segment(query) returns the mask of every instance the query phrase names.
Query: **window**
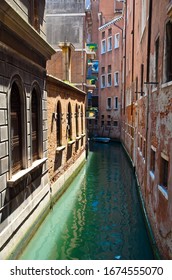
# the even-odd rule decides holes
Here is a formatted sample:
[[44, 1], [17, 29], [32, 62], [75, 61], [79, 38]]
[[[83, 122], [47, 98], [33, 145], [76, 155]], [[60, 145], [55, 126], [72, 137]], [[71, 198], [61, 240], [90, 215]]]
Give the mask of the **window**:
[[142, 151], [143, 155], [143, 158], [145, 158], [146, 154], [146, 141], [147, 140], [143, 139], [143, 153]]
[[108, 29], [108, 36], [111, 36], [112, 34], [112, 28]]
[[172, 50], [171, 52], [172, 48], [172, 22], [169, 21], [166, 26], [166, 82], [171, 81], [172, 79]]
[[107, 119], [111, 118], [111, 115], [106, 116], [109, 118]]
[[104, 119], [104, 115], [101, 115], [101, 118]]
[[105, 67], [102, 67], [101, 69], [101, 73], [104, 74], [105, 74]]
[[115, 49], [119, 48], [119, 43], [120, 35], [118, 32], [116, 35], [115, 33], [114, 40], [114, 47]]
[[155, 46], [155, 82], [158, 82], [158, 66], [159, 62], [158, 64], [159, 60], [159, 37], [156, 41]]
[[71, 121], [72, 115], [71, 105], [69, 102], [68, 106], [67, 121], [67, 134], [68, 140], [72, 140], [72, 119]]
[[102, 40], [101, 43], [101, 54], [104, 54], [106, 51], [106, 40]]
[[137, 101], [138, 99], [138, 77], [136, 77], [135, 87], [136, 99]]
[[104, 126], [104, 121], [102, 119], [101, 124], [101, 126]]
[[111, 121], [107, 121], [107, 126], [111, 126]]
[[111, 87], [112, 83], [111, 70], [111, 65], [108, 65], [108, 69], [107, 80], [107, 86], [110, 87]]
[[114, 75], [114, 86], [119, 86], [119, 72], [115, 72]]
[[111, 51], [112, 49], [112, 37], [108, 37], [107, 42], [107, 51]]
[[114, 102], [114, 109], [117, 110], [118, 108], [118, 97], [115, 97]]
[[123, 8], [123, 2], [125, 1], [122, 1], [114, 0], [114, 12], [117, 13], [121, 13]]
[[84, 131], [84, 124], [83, 111], [83, 104], [81, 107], [81, 131], [82, 135]]
[[111, 110], [111, 98], [107, 98], [107, 110]]
[[141, 80], [140, 84], [141, 90], [140, 88], [141, 95], [142, 97], [144, 92], [143, 91], [143, 86], [144, 82], [143, 84], [144, 74], [144, 64], [141, 64], [141, 68], [140, 77], [140, 82]]
[[62, 123], [61, 118], [62, 116], [61, 105], [60, 101], [58, 101], [57, 106], [57, 118], [56, 122], [57, 130], [57, 146], [61, 146], [62, 132]]
[[76, 127], [76, 137], [80, 136], [79, 135], [79, 129], [78, 118], [79, 112], [78, 111], [78, 107], [76, 103], [75, 113], [75, 117]]
[[160, 172], [160, 185], [166, 189], [168, 189], [168, 162], [165, 158], [161, 157], [161, 161]]
[[31, 98], [31, 102], [32, 120], [32, 130], [31, 134], [32, 144], [32, 160], [34, 161], [38, 159], [39, 157], [39, 102], [37, 93], [35, 89], [33, 89]]
[[152, 148], [151, 150], [151, 154], [150, 163], [150, 169], [152, 173], [155, 173], [155, 152]]
[[112, 83], [111, 73], [110, 73], [108, 74], [107, 75], [107, 86], [110, 87], [111, 87]]
[[14, 82], [11, 90], [10, 107], [11, 128], [10, 133], [11, 131], [11, 160], [12, 164], [11, 168], [12, 172], [12, 176], [14, 174], [23, 168], [23, 159], [22, 161], [23, 155], [23, 145], [22, 136], [23, 138], [22, 131], [22, 123], [23, 117], [22, 119], [21, 104], [21, 99], [19, 91], [19, 89], [16, 83]]
[[118, 121], [114, 121], [113, 125], [116, 127], [118, 126]]
[[102, 39], [105, 39], [105, 31], [103, 31], [102, 34]]
[[105, 75], [101, 75], [101, 88], [105, 88], [106, 84], [105, 77]]

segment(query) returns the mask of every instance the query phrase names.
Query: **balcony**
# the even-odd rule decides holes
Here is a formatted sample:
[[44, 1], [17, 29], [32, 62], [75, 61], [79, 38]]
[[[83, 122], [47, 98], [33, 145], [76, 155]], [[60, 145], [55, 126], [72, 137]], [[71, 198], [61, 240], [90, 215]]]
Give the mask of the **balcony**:
[[98, 46], [96, 45], [98, 44], [91, 43], [87, 43], [86, 46], [86, 52], [88, 60], [92, 60], [95, 59], [96, 55], [96, 51]]

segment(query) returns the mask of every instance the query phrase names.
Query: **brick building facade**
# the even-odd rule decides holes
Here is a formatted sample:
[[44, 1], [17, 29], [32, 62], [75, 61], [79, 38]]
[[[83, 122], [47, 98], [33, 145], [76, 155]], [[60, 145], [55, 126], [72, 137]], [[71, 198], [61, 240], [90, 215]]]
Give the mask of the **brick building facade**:
[[59, 178], [70, 166], [74, 164], [79, 157], [83, 154], [85, 157], [85, 92], [82, 91], [52, 76], [47, 76], [47, 86], [46, 86], [48, 94], [47, 98], [48, 104], [47, 103], [48, 117], [48, 166], [50, 179], [53, 189], [53, 184], [57, 185], [57, 182]]
[[53, 48], [45, 41], [45, 28], [44, 13], [45, 1], [8, 1], [2, 0], [0, 3], [0, 106], [0, 206], [0, 244], [1, 258], [6, 257], [28, 229], [42, 210], [49, 196], [49, 190], [47, 160], [47, 95], [45, 86], [46, 78], [46, 62], [54, 52]]
[[172, 127], [171, 123], [172, 119], [172, 78], [171, 74], [172, 66], [172, 26], [171, 19], [172, 1], [140, 1], [127, 1], [125, 8], [125, 20], [126, 46], [125, 53], [126, 57], [125, 64], [125, 82], [123, 96], [124, 104], [123, 102], [122, 128], [121, 137], [124, 144], [133, 161], [146, 208], [157, 243], [161, 253], [164, 258], [172, 258], [172, 246], [171, 242], [172, 238], [172, 214], [171, 210], [172, 200]]

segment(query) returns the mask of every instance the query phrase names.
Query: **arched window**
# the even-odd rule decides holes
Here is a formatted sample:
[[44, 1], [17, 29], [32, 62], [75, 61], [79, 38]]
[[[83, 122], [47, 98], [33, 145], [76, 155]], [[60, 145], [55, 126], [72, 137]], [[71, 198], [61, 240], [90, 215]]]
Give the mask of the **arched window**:
[[81, 131], [82, 135], [84, 132], [84, 128], [83, 115], [83, 104], [81, 107]]
[[71, 105], [69, 102], [68, 106], [67, 121], [67, 128], [68, 140], [72, 140], [72, 114]]
[[61, 146], [62, 142], [61, 144], [62, 138], [62, 127], [61, 120], [62, 114], [61, 109], [61, 105], [60, 101], [58, 101], [57, 106], [57, 123], [56, 121], [57, 127], [57, 146]]
[[75, 114], [76, 128], [76, 137], [80, 136], [79, 135], [79, 129], [78, 118], [79, 114], [78, 109], [78, 105], [76, 104], [75, 110]]
[[15, 81], [12, 85], [11, 91], [10, 102], [10, 117], [11, 127], [10, 131], [11, 137], [11, 171], [12, 175], [14, 174], [23, 168], [23, 154], [22, 127], [22, 120], [21, 103], [21, 99], [19, 89]]
[[39, 157], [39, 110], [39, 102], [37, 93], [35, 89], [33, 89], [31, 99], [31, 103], [32, 121], [31, 137], [32, 143], [32, 160], [34, 161], [38, 159]]

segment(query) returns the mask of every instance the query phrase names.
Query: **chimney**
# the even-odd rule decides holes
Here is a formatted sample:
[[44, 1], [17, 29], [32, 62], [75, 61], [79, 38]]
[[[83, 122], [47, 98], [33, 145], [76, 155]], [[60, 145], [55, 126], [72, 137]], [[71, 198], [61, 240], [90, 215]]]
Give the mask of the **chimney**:
[[73, 45], [69, 42], [60, 42], [59, 45], [60, 49], [61, 47], [62, 53], [62, 64], [63, 70], [62, 68], [63, 74], [63, 80], [71, 82], [71, 51], [75, 49]]

